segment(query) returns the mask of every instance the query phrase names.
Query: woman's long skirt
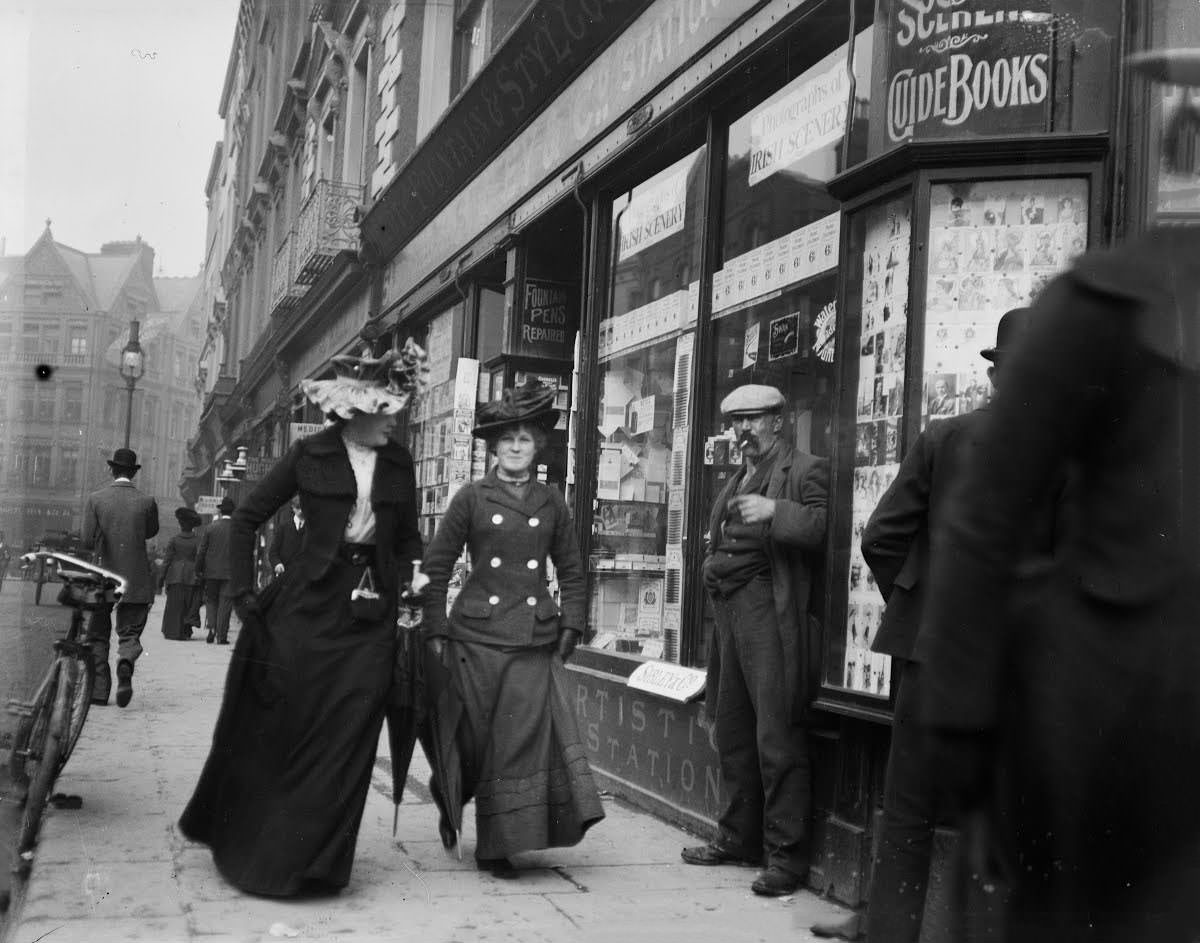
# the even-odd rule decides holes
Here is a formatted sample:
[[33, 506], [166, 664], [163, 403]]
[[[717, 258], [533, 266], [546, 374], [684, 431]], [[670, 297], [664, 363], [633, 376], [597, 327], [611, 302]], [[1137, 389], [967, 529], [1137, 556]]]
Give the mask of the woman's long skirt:
[[262, 594], [262, 619], [251, 619], [237, 638], [210, 755], [179, 825], [185, 837], [210, 845], [217, 868], [230, 883], [249, 893], [274, 896], [327, 892], [347, 885], [389, 691], [395, 647], [394, 612], [377, 621], [354, 620], [350, 613], [350, 593], [358, 584], [364, 567], [336, 561], [322, 581], [306, 585], [297, 575], [286, 574]]
[[189, 640], [193, 633], [193, 627], [199, 628], [199, 610], [200, 588], [193, 585], [179, 583], [168, 585], [166, 589], [166, 599], [162, 624], [162, 633], [168, 640]]
[[449, 654], [464, 711], [456, 738], [463, 775], [463, 803], [473, 795], [476, 809], [477, 858], [502, 858], [518, 852], [577, 844], [589, 828], [604, 817], [603, 807], [588, 764], [567, 693], [565, 668], [552, 647], [509, 649], [451, 641]]

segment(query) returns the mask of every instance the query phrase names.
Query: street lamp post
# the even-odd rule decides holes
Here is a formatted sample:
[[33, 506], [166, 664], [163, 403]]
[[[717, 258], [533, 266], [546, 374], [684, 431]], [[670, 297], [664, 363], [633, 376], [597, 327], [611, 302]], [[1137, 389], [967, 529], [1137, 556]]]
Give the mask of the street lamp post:
[[127, 394], [127, 408], [124, 443], [127, 450], [130, 446], [133, 395], [137, 382], [144, 374], [145, 367], [144, 356], [139, 340], [139, 322], [135, 319], [130, 321], [129, 339], [122, 351], [119, 372], [126, 382]]

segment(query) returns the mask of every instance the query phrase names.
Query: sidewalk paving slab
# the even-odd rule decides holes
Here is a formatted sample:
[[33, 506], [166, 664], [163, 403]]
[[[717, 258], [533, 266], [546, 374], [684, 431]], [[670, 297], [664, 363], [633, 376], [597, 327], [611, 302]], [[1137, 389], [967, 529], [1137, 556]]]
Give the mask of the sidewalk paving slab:
[[553, 849], [514, 856], [522, 876], [508, 881], [474, 870], [472, 809], [468, 809], [462, 837], [463, 861], [443, 848], [436, 834], [436, 811], [423, 787], [430, 773], [418, 750], [393, 839], [390, 769], [385, 735], [362, 822], [351, 884], [340, 895], [304, 900], [278, 900], [247, 895], [226, 883], [216, 871], [207, 848], [184, 839], [176, 824], [206, 758], [231, 647], [162, 640], [158, 632], [160, 612], [153, 612], [145, 632], [146, 655], [139, 661], [131, 706], [94, 708], [56, 791], [82, 796], [82, 809], [48, 811], [22, 905], [3, 943], [107, 943], [113, 941], [244, 943], [411, 940], [426, 943], [529, 943], [580, 940], [590, 943], [749, 943], [812, 940], [809, 924], [846, 914], [845, 910], [806, 891], [781, 899], [758, 898], [748, 890], [755, 870], [741, 867], [696, 868], [681, 863], [678, 850], [697, 839], [613, 797], [603, 797], [607, 817], [575, 848]]

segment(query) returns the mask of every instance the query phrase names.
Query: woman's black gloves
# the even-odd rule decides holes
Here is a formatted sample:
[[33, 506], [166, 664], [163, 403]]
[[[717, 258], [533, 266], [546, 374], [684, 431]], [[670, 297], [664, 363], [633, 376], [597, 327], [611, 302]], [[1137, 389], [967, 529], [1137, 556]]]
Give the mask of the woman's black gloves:
[[557, 648], [557, 652], [564, 662], [570, 658], [574, 651], [577, 645], [581, 635], [580, 631], [567, 628], [560, 631]]

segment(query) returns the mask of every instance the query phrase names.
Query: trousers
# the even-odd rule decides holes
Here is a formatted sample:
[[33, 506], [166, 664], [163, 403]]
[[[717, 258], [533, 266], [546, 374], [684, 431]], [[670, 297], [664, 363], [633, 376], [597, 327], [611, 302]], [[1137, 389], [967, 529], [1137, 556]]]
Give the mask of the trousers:
[[720, 661], [719, 695], [714, 722], [721, 769], [724, 809], [719, 819], [718, 845], [749, 860], [765, 856], [766, 866], [775, 866], [803, 878], [807, 875], [810, 859], [811, 770], [806, 729], [792, 718], [796, 679], [785, 678], [782, 644], [770, 580], [754, 579], [728, 597], [712, 595], [715, 640]]
[[231, 615], [233, 608], [233, 599], [227, 593], [228, 580], [206, 579], [204, 583], [205, 615], [206, 629], [214, 631], [219, 642], [227, 641]]
[[125, 660], [135, 663], [143, 650], [140, 640], [152, 603], [118, 603], [115, 607], [109, 606], [95, 610], [90, 617], [87, 630], [87, 639], [91, 643], [93, 655], [93, 670], [95, 678], [93, 698], [107, 700], [111, 683], [109, 660], [113, 625], [115, 620], [118, 661]]

